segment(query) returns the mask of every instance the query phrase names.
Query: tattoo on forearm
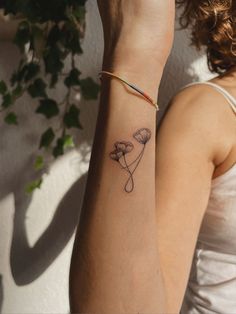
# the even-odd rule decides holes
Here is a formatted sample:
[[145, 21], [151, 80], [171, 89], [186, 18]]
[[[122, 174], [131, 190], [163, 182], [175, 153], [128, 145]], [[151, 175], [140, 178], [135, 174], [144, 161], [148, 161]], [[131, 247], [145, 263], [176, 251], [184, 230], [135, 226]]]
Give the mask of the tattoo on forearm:
[[121, 169], [127, 172], [128, 176], [128, 178], [125, 184], [124, 188], [125, 192], [129, 193], [133, 191], [134, 187], [134, 173], [136, 170], [144, 154], [146, 143], [150, 140], [151, 136], [151, 131], [147, 128], [142, 128], [138, 130], [133, 134], [133, 138], [137, 141], [142, 145], [142, 148], [140, 152], [134, 160], [129, 163], [126, 156], [129, 153], [134, 149], [134, 145], [129, 141], [118, 141], [114, 143], [114, 150], [109, 154], [111, 159], [112, 159], [117, 162], [118, 162], [121, 167]]

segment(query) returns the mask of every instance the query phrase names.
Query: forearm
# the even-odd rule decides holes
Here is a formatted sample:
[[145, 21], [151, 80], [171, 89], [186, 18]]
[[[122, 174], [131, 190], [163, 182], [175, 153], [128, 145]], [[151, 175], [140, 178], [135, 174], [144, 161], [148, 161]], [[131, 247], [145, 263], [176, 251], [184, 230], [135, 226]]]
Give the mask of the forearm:
[[[156, 110], [143, 97], [132, 91], [116, 79], [103, 76], [98, 119], [92, 152], [84, 201], [72, 257], [70, 277], [70, 300], [72, 313], [77, 312], [110, 313], [163, 313], [164, 296], [160, 270], [157, 245], [155, 209], [155, 150]], [[156, 98], [162, 72], [161, 67], [153, 60], [143, 55], [132, 57], [126, 52], [126, 58], [116, 58], [114, 55], [104, 61], [103, 69], [120, 75], [143, 89], [154, 98]], [[117, 148], [114, 144], [121, 141], [129, 142], [126, 153], [122, 157], [119, 153], [116, 160]], [[147, 136], [145, 140], [137, 134], [140, 130]]]

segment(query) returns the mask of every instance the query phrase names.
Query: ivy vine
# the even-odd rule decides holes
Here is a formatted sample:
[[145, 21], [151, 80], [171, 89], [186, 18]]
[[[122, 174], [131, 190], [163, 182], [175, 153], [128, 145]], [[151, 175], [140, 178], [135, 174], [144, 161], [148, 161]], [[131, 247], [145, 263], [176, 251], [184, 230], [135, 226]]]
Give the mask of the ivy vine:
[[[49, 154], [55, 159], [62, 155], [69, 148], [74, 147], [74, 139], [70, 129], [75, 128], [79, 130], [83, 129], [80, 120], [80, 110], [76, 101], [72, 100], [72, 92], [80, 93], [85, 100], [97, 99], [100, 87], [91, 77], [81, 78], [81, 71], [77, 68], [75, 58], [83, 53], [81, 42], [84, 37], [85, 28], [86, 0], [52, 0], [48, 1], [42, 0], [6, 0], [2, 3], [4, 10], [4, 15], [10, 15], [20, 19], [19, 25], [13, 41], [20, 50], [21, 57], [18, 66], [13, 72], [9, 83], [0, 79], [0, 112], [5, 122], [9, 125], [15, 126], [21, 123], [15, 109], [18, 99], [27, 93], [38, 103], [34, 113], [44, 116], [47, 122], [47, 127], [41, 135], [38, 146], [39, 150], [34, 163], [34, 169], [38, 174], [38, 178], [27, 185], [27, 191], [30, 193], [41, 186], [46, 169], [45, 154]], [[62, 80], [66, 89], [63, 98], [59, 101], [48, 95]], [[69, 70], [65, 71], [65, 62], [69, 59]], [[57, 119], [60, 127], [55, 130], [55, 119]]]

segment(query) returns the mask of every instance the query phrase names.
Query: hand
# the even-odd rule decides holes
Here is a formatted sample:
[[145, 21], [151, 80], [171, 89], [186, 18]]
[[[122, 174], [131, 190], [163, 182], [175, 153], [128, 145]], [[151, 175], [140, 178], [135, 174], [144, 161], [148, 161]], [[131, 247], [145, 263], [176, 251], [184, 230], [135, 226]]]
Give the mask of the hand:
[[128, 51], [132, 50], [136, 53], [144, 54], [146, 58], [149, 56], [153, 56], [164, 67], [171, 50], [173, 42], [174, 32], [175, 4], [175, 0], [97, 0], [103, 26], [105, 46], [104, 51], [105, 56], [114, 55], [124, 57]]

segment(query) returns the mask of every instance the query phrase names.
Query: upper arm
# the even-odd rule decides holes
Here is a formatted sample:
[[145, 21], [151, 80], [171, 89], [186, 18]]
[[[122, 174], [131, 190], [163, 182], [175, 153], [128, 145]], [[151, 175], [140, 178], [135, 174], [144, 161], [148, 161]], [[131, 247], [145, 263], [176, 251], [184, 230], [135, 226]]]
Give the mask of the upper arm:
[[223, 135], [220, 128], [221, 119], [220, 112], [204, 95], [196, 97], [184, 97], [184, 91], [173, 99], [157, 133], [156, 158], [156, 202], [157, 224], [157, 233], [158, 247], [160, 251], [161, 266], [165, 284], [167, 302], [168, 308], [168, 313], [177, 313], [180, 309], [183, 299], [191, 267], [191, 264], [201, 222], [207, 205], [211, 188], [211, 180], [220, 149], [222, 152]]

